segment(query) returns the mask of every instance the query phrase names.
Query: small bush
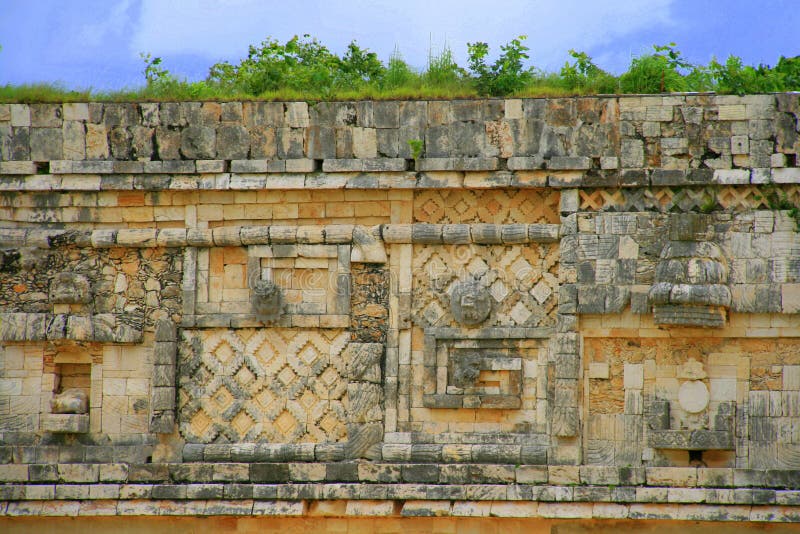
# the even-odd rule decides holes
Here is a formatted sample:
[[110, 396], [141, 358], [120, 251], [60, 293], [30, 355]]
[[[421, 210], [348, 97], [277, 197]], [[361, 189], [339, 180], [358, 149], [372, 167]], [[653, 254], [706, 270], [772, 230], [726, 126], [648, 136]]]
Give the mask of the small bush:
[[576, 90], [583, 92], [606, 94], [618, 91], [618, 81], [614, 76], [604, 71], [593, 62], [591, 57], [585, 53], [576, 51], [572, 48], [569, 52], [570, 56], [574, 59], [574, 63], [566, 62], [560, 73], [560, 77], [565, 87], [570, 90]]
[[665, 46], [654, 45], [654, 53], [641, 56], [633, 59], [629, 68], [620, 78], [620, 89], [625, 93], [645, 93], [645, 94], [688, 91], [687, 81], [680, 70], [688, 68], [692, 66], [683, 60], [680, 53], [675, 48], [675, 42]]
[[779, 74], [762, 65], [756, 68], [743, 65], [742, 60], [736, 56], [729, 56], [724, 65], [719, 63], [714, 58], [709, 64], [708, 70], [715, 81], [716, 90], [720, 92], [741, 95], [751, 93], [775, 91], [781, 90], [783, 84]]
[[501, 53], [498, 59], [491, 65], [487, 65], [486, 60], [489, 50], [488, 44], [484, 42], [468, 43], [469, 69], [474, 73], [474, 84], [479, 94], [483, 95], [500, 96], [512, 94], [522, 89], [529, 84], [533, 76], [533, 70], [524, 68], [523, 61], [529, 58], [527, 53], [529, 49], [521, 43], [527, 38], [524, 34], [501, 46]]

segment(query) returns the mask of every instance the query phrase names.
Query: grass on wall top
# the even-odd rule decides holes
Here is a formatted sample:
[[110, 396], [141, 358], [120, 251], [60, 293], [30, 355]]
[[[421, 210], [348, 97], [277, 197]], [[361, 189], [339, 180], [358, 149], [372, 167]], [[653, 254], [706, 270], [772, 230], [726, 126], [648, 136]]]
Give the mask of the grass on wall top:
[[654, 47], [651, 53], [633, 58], [627, 70], [618, 76], [603, 70], [584, 52], [569, 50], [571, 59], [557, 72], [547, 72], [525, 65], [529, 55], [524, 36], [519, 36], [501, 47], [497, 60], [489, 61], [490, 46], [483, 42], [468, 43], [468, 68], [457, 65], [449, 47], [438, 54], [430, 54], [425, 68], [419, 71], [411, 68], [396, 51], [384, 64], [374, 53], [352, 42], [341, 57], [307, 34], [302, 39], [296, 36], [285, 43], [270, 39], [249, 47], [248, 55], [237, 64], [223, 62], [212, 65], [205, 80], [191, 82], [179, 78], [164, 68], [162, 59], [144, 53], [144, 83], [140, 88], [110, 92], [69, 89], [56, 84], [0, 86], [0, 102], [155, 101], [218, 100], [271, 100], [290, 101], [450, 99], [488, 97], [548, 97], [607, 94], [650, 94], [680, 92], [714, 92], [724, 94], [746, 94], [800, 90], [800, 56], [792, 58], [781, 57], [774, 67], [744, 65], [740, 58], [731, 55], [723, 64], [714, 59], [706, 65], [694, 65], [684, 59], [673, 43]]

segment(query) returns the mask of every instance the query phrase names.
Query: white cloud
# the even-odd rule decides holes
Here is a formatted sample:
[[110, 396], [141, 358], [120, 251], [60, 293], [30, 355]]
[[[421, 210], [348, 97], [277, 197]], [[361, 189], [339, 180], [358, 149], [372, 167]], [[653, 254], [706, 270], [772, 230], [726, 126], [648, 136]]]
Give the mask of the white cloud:
[[82, 25], [78, 31], [78, 37], [81, 45], [90, 48], [98, 47], [110, 39], [119, 39], [124, 36], [125, 30], [131, 21], [131, 15], [129, 12], [133, 6], [131, 0], [122, 0], [113, 5], [108, 15], [103, 17], [96, 22]]
[[397, 44], [408, 61], [417, 66], [424, 65], [430, 42], [438, 46], [447, 40], [461, 65], [466, 63], [466, 41], [488, 41], [494, 51], [517, 35], [527, 34], [533, 62], [539, 67], [558, 68], [570, 48], [588, 50], [610, 44], [616, 40], [643, 30], [668, 26], [672, 23], [671, 7], [675, 0], [507, 0], [498, 0], [488, 3], [484, 0], [303, 0], [266, 2], [261, 0], [142, 0], [141, 16], [130, 42], [131, 52], [147, 51], [166, 57], [182, 54], [198, 55], [213, 60], [224, 58], [235, 60], [244, 56], [248, 46], [271, 36], [283, 41], [295, 34], [310, 33], [339, 53], [354, 38], [386, 59]]

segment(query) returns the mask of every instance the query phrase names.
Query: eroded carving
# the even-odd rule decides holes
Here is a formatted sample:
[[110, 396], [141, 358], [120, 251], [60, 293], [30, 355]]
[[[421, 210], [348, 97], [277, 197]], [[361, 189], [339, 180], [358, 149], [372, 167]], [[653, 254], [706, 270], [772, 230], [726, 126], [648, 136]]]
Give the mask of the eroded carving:
[[[648, 446], [658, 449], [693, 450], [733, 450], [735, 446], [734, 441], [734, 428], [735, 402], [720, 402], [713, 417], [713, 424], [705, 423], [706, 428], [670, 429], [670, 402], [659, 399], [652, 399], [645, 402], [645, 417], [648, 425], [647, 442]], [[684, 383], [689, 384], [695, 381]]]
[[63, 392], [55, 395], [51, 401], [51, 412], [55, 414], [84, 414], [88, 413], [88, 395], [84, 390], [77, 388], [69, 388]]
[[281, 288], [270, 280], [261, 279], [253, 283], [252, 290], [252, 302], [254, 311], [259, 320], [266, 323], [275, 321], [281, 316], [283, 309], [283, 297]]
[[491, 311], [491, 296], [488, 290], [475, 279], [458, 282], [454, 287], [452, 291], [450, 300], [451, 310], [454, 317], [459, 323], [470, 326], [482, 323], [489, 315]]
[[453, 379], [454, 385], [460, 388], [466, 388], [474, 385], [478, 379], [480, 372], [480, 355], [473, 353], [469, 353], [457, 359], [454, 366]]
[[731, 301], [731, 293], [728, 287], [728, 269], [725, 257], [719, 245], [707, 240], [709, 227], [707, 217], [697, 215], [689, 216], [684, 215], [670, 219], [670, 241], [664, 246], [655, 274], [655, 284], [650, 288], [649, 299], [653, 305], [655, 322], [660, 325], [685, 325], [715, 327], [723, 327]]
[[91, 300], [90, 285], [89, 281], [86, 276], [71, 272], [62, 272], [55, 275], [51, 282], [49, 294], [50, 301], [55, 304], [75, 304], [86, 303]]

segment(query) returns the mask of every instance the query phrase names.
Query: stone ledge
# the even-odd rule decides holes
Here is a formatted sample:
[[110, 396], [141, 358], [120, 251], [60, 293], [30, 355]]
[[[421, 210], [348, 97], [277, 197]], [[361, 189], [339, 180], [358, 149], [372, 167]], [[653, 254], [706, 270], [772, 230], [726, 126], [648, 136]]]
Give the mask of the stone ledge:
[[[236, 484], [251, 487], [261, 484], [288, 485], [307, 483], [396, 487], [408, 489], [418, 484], [448, 487], [484, 487], [507, 488], [535, 486], [539, 500], [562, 500], [558, 495], [592, 500], [602, 493], [603, 499], [657, 502], [680, 498], [674, 490], [693, 490], [692, 496], [712, 502], [723, 497], [750, 504], [774, 503], [779, 494], [787, 503], [800, 505], [800, 472], [793, 470], [764, 470], [725, 468], [576, 466], [535, 465], [528, 463], [505, 464], [468, 462], [447, 464], [429, 455], [428, 461], [375, 462], [362, 460], [350, 461], [316, 461], [310, 448], [306, 460], [287, 461], [276, 457], [272, 461], [246, 462], [226, 460], [200, 462], [135, 464], [131, 463], [78, 463], [0, 464], [0, 486], [49, 483], [94, 485], [99, 482], [133, 485], [149, 485]], [[720, 493], [716, 498], [709, 491]], [[0, 494], [0, 501], [9, 499]]]
[[360, 499], [345, 495], [336, 495], [323, 499], [303, 499], [258, 497], [218, 499], [200, 497], [182, 500], [168, 498], [121, 500], [109, 498], [93, 500], [68, 497], [52, 500], [28, 500], [0, 501], [0, 516], [162, 516], [166, 515], [197, 516], [261, 516], [288, 517], [479, 517], [577, 519], [657, 519], [683, 521], [756, 522], [774, 522], [793, 523], [800, 522], [800, 508], [793, 505], [733, 505], [682, 503], [657, 504], [645, 503], [618, 504], [600, 501], [568, 502], [507, 501], [495, 498], [480, 500], [458, 497], [448, 500], [439, 500], [416, 497], [399, 500], [383, 498]]
[[[140, 190], [145, 191], [341, 189], [426, 189], [455, 188], [468, 189], [521, 188], [596, 188], [701, 187], [713, 186], [740, 187], [770, 183], [785, 185], [800, 183], [800, 168], [762, 169], [732, 169], [727, 172], [717, 171], [709, 181], [694, 181], [691, 173], [648, 168], [616, 170], [513, 169], [515, 170], [479, 169], [477, 165], [442, 164], [416, 172], [400, 170], [400, 160], [379, 161], [385, 169], [374, 170], [378, 165], [366, 160], [347, 160], [357, 162], [342, 170], [344, 166], [324, 165], [324, 172], [311, 171], [301, 166], [287, 172], [211, 172], [202, 175], [187, 167], [171, 170], [171, 166], [162, 166], [158, 172], [144, 173], [116, 172], [113, 167], [98, 169], [93, 166], [83, 174], [36, 174], [35, 162], [0, 162], [0, 191], [34, 192], [51, 191], [107, 191]], [[233, 169], [245, 169], [241, 165]]]
[[40, 429], [45, 432], [60, 433], [87, 433], [89, 430], [89, 414], [42, 414], [40, 417]]
[[[357, 226], [351, 225], [325, 225], [321, 226], [228, 226], [205, 230], [173, 228], [159, 229], [130, 229], [126, 228], [93, 230], [51, 230], [12, 228], [0, 228], [0, 247], [25, 247], [52, 248], [56, 246], [71, 244], [81, 247], [105, 248], [116, 247], [142, 248], [195, 246], [199, 247], [265, 245], [276, 244], [347, 244], [353, 242], [353, 233]], [[441, 244], [458, 243], [501, 244], [556, 243], [559, 239], [561, 224], [478, 224], [436, 225], [419, 223], [415, 224], [385, 224], [379, 228], [384, 243], [424, 243]]]
[[49, 230], [13, 228], [0, 228], [0, 248], [26, 247], [49, 248], [67, 245], [98, 248], [127, 247], [131, 248], [241, 246], [279, 244], [347, 244], [353, 241], [354, 225], [326, 225], [320, 226], [228, 226], [205, 230], [173, 228], [159, 229], [130, 229], [126, 228], [93, 230]]
[[141, 323], [141, 319], [126, 319], [124, 315], [112, 314], [98, 314], [88, 315], [37, 313], [0, 313], [0, 341], [20, 342], [27, 341], [50, 341], [66, 339], [68, 340], [119, 343], [142, 343], [143, 331], [141, 325], [137, 328], [130, 323]]
[[395, 484], [379, 483], [330, 483], [316, 482], [278, 483], [223, 483], [212, 481], [201, 483], [92, 483], [65, 484], [56, 481], [33, 484], [7, 484], [0, 487], [0, 501], [39, 501], [77, 498], [94, 501], [112, 499], [128, 501], [169, 499], [179, 501], [193, 500], [199, 498], [211, 500], [256, 499], [326, 500], [335, 499], [371, 500], [375, 499], [448, 501], [457, 500], [557, 503], [579, 503], [596, 502], [622, 504], [664, 504], [749, 505], [774, 505], [800, 507], [800, 492], [793, 490], [756, 490], [737, 488], [677, 488], [586, 486], [581, 487], [521, 484], [446, 484], [412, 483]]
[[412, 243], [435, 244], [466, 244], [470, 243], [489, 244], [522, 244], [534, 242], [541, 243], [554, 243], [558, 241], [561, 225], [557, 224], [434, 224], [415, 223], [417, 224], [385, 224], [381, 226], [381, 232], [384, 242], [402, 244]]

